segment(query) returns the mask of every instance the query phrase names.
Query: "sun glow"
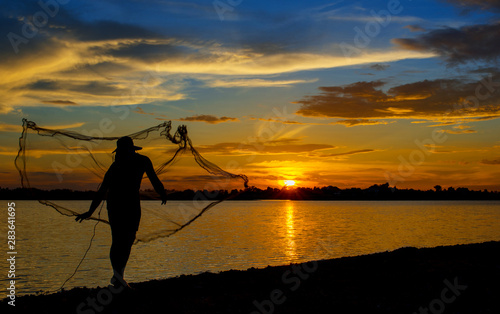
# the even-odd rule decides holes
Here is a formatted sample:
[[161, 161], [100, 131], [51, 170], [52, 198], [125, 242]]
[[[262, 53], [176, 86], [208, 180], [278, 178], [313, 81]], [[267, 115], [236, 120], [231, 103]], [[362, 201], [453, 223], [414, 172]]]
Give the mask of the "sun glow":
[[295, 184], [296, 184], [294, 180], [285, 180], [284, 183], [285, 186], [288, 187], [295, 186]]

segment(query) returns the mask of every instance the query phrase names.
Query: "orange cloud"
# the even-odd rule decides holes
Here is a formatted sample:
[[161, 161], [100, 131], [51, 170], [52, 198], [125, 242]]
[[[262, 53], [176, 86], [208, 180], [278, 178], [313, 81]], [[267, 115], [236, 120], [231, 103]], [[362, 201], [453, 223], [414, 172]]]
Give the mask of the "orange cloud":
[[216, 124], [226, 122], [234, 122], [239, 121], [239, 119], [225, 116], [219, 118], [215, 116], [211, 115], [194, 115], [196, 116], [192, 116], [178, 119], [176, 120], [183, 121], [184, 121], [205, 122], [211, 124]]
[[500, 157], [499, 159], [491, 160], [484, 159], [480, 162], [483, 164], [490, 165], [500, 165]]
[[[1, 124], [0, 127], [0, 131], [7, 132], [17, 132], [21, 133], [23, 128], [21, 124], [17, 125], [9, 124]], [[62, 125], [52, 125], [44, 126], [45, 128], [50, 129], [66, 129], [77, 128], [82, 126], [86, 123], [82, 122], [77, 122], [77, 123]]]
[[[263, 118], [258, 118], [259, 121], [272, 122], [277, 122], [285, 124], [305, 124], [307, 123], [297, 122], [299, 121], [284, 120], [268, 118], [269, 119]], [[249, 118], [252, 120], [256, 120], [256, 118]]]
[[358, 150], [350, 151], [342, 153], [338, 153], [328, 154], [319, 155], [319, 157], [338, 157], [350, 155], [365, 153], [373, 152], [376, 150], [372, 149], [361, 149], [363, 150]]
[[466, 134], [477, 133], [477, 131], [473, 130], [440, 130], [441, 133], [456, 134]]
[[380, 121], [365, 119], [348, 119], [344, 120], [340, 120], [335, 122], [330, 123], [333, 124], [342, 124], [346, 126], [346, 127], [350, 127], [360, 125], [372, 125], [385, 124], [389, 124], [385, 121]]
[[[156, 115], [153, 113], [148, 113], [144, 111], [141, 107], [137, 107], [133, 112], [135, 113], [147, 115]], [[162, 120], [158, 118], [156, 118], [159, 120]], [[166, 120], [165, 118], [164, 120]]]
[[287, 87], [298, 84], [309, 83], [313, 83], [317, 81], [317, 79], [311, 80], [274, 80], [252, 79], [236, 79], [232, 80], [215, 80], [208, 83], [208, 86], [213, 87], [223, 88], [246, 87]]
[[62, 105], [66, 105], [77, 106], [78, 104], [72, 101], [66, 100], [45, 100], [41, 102], [45, 104]]
[[[342, 86], [319, 87], [321, 94], [307, 96], [295, 103], [302, 104], [296, 114], [309, 117], [327, 117], [347, 119], [346, 124], [356, 123], [359, 119], [382, 118], [390, 119], [405, 118], [424, 119], [428, 120], [462, 118], [490, 119], [500, 114], [500, 72], [494, 72], [480, 81], [465, 81], [461, 79], [445, 79], [427, 80], [396, 86], [385, 91], [381, 89], [388, 83], [383, 81], [358, 82]], [[469, 100], [479, 92], [481, 93], [481, 102], [476, 97], [477, 103], [473, 103]]]

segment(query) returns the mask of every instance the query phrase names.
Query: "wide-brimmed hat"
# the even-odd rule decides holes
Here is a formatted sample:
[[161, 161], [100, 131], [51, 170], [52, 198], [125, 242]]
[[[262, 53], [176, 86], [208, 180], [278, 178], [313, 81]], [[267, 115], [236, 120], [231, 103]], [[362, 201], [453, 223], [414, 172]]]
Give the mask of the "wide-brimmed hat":
[[132, 138], [128, 137], [129, 136], [125, 136], [120, 138], [117, 140], [117, 147], [113, 152], [113, 153], [117, 151], [127, 151], [134, 150], [134, 151], [143, 149], [142, 148], [142, 147], [135, 146], [133, 142]]

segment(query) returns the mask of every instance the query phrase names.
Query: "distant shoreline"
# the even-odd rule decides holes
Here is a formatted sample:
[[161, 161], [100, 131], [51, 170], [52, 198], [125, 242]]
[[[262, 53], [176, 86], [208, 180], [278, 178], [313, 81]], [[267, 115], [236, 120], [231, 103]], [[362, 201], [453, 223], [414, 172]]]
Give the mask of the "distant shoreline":
[[[489, 201], [493, 202], [495, 201], [499, 201], [500, 199], [230, 199], [229, 201], [233, 201], [237, 202], [242, 201], [312, 201], [310, 202], [319, 201], [329, 201], [333, 202], [352, 201], [367, 202], [371, 201], [375, 202], [400, 201], [440, 201]], [[48, 199], [45, 201], [88, 201], [92, 201], [92, 199]], [[0, 200], [7, 200], [15, 202], [22, 201], [38, 201], [38, 199], [16, 199], [6, 198]], [[191, 199], [168, 199], [168, 201], [194, 201]], [[141, 199], [141, 201], [155, 201], [160, 199]], [[217, 201], [213, 199], [211, 200], [206, 200], [206, 202]]]
[[[169, 200], [223, 200], [227, 199], [236, 200], [494, 200], [500, 200], [500, 192], [483, 190], [478, 191], [460, 187], [456, 189], [452, 187], [445, 189], [438, 185], [432, 190], [399, 189], [395, 187], [389, 187], [388, 183], [380, 185], [374, 185], [366, 189], [354, 188], [342, 189], [332, 186], [309, 188], [297, 187], [271, 188], [261, 189], [253, 187], [243, 190], [239, 189], [214, 191], [188, 189], [183, 191], [167, 190]], [[16, 188], [14, 189], [0, 188], [0, 200], [36, 200], [40, 199], [47, 200], [91, 200], [96, 196], [96, 191], [81, 191], [66, 189], [45, 190]], [[140, 199], [147, 200], [157, 199], [157, 194], [151, 190], [143, 190]]]
[[[392, 251], [352, 257], [347, 257], [259, 269], [251, 268], [245, 271], [230, 270], [218, 273], [205, 273], [198, 275], [183, 275], [178, 277], [131, 284], [134, 290], [113, 296], [106, 287], [88, 288], [77, 288], [47, 295], [33, 295], [21, 296], [16, 299], [16, 313], [75, 313], [77, 308], [90, 310], [88, 300], [108, 302], [105, 295], [111, 296], [109, 303], [101, 309], [100, 313], [154, 313], [161, 307], [167, 313], [287, 313], [418, 313], [430, 307], [443, 308], [445, 313], [500, 313], [500, 305], [497, 301], [500, 290], [500, 260], [494, 257], [500, 249], [500, 241], [483, 243], [425, 248], [406, 247]], [[0, 304], [2, 313], [8, 306], [5, 298]]]

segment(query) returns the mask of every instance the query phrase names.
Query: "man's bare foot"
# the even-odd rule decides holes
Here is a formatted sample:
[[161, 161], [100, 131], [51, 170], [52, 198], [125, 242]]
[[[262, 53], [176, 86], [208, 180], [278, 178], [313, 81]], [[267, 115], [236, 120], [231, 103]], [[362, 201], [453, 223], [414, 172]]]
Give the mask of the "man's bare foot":
[[133, 290], [133, 289], [123, 278], [123, 277], [118, 274], [116, 274], [111, 278], [110, 282], [116, 289], [125, 288], [125, 290]]

